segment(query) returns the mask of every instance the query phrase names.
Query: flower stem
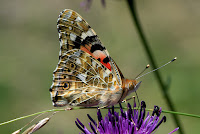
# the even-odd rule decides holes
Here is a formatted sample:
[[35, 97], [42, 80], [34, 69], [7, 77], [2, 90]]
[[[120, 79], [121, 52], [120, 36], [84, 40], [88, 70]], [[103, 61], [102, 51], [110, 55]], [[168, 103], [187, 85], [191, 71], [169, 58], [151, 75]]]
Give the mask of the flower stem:
[[[41, 114], [47, 113], [50, 112], [62, 111], [66, 111], [66, 109], [50, 109], [52, 110], [47, 110], [43, 111], [28, 115], [24, 116], [8, 121], [1, 123], [0, 122], [0, 126], [8, 124], [16, 121], [19, 120], [34, 116]], [[185, 113], [170, 111], [162, 110], [162, 113], [167, 113], [180, 115], [187, 116], [191, 117], [200, 118], [200, 115], [197, 115]], [[81, 107], [74, 107], [70, 110], [86, 109], [97, 109], [97, 107], [87, 107], [89, 108]], [[148, 108], [144, 109], [147, 111], [153, 111], [153, 109], [146, 109]], [[136, 106], [134, 109], [140, 110], [140, 108], [136, 108]], [[123, 109], [127, 109], [127, 107], [123, 107]], [[120, 107], [115, 107], [117, 110], [117, 108], [120, 109]], [[103, 108], [106, 109], [110, 109], [108, 108]]]
[[[138, 32], [140, 38], [143, 46], [144, 46], [145, 50], [150, 61], [153, 67], [153, 68], [157, 68], [156, 61], [155, 63], [155, 58], [154, 58], [149, 46], [149, 44], [147, 40], [143, 31], [142, 27], [138, 18], [136, 7], [135, 0], [127, 0], [128, 5], [131, 13], [132, 15], [133, 20], [135, 23], [136, 28]], [[169, 108], [170, 108], [171, 111], [175, 111], [174, 105], [173, 104], [167, 91], [167, 87], [164, 83], [158, 71], [155, 71], [154, 75], [155, 74], [162, 91], [164, 98], [165, 98]], [[173, 114], [173, 117], [176, 124], [180, 129], [179, 128], [179, 133], [182, 134], [184, 133], [182, 127], [180, 126], [182, 126], [177, 116], [175, 115], [177, 114]]]
[[179, 112], [171, 111], [162, 110], [163, 113], [169, 113], [175, 115], [175, 114], [180, 115], [182, 115], [192, 117], [200, 118], [200, 115], [196, 115], [192, 114], [184, 113]]
[[24, 116], [17, 118], [16, 118], [12, 120], [1, 123], [0, 122], [0, 126], [3, 125], [8, 124], [15, 121], [23, 119], [37, 115], [49, 112], [61, 111], [65, 111], [65, 109], [50, 109], [52, 110], [47, 110], [39, 112], [32, 114]]

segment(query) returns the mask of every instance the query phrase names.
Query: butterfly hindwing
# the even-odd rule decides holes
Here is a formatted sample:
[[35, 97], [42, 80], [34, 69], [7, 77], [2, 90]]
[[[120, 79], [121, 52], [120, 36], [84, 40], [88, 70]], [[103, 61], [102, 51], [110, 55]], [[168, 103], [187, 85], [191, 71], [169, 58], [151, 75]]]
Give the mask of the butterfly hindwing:
[[101, 104], [104, 106], [112, 104], [117, 103], [118, 99], [122, 93], [121, 84], [122, 86], [122, 80], [121, 82], [122, 75], [120, 71], [115, 63], [109, 55], [106, 49], [102, 44], [99, 38], [94, 31], [84, 19], [77, 13], [69, 9], [65, 9], [59, 16], [57, 24], [57, 28], [59, 33], [60, 47], [59, 58], [59, 62], [53, 74], [53, 82], [50, 91], [52, 99], [54, 106], [63, 106], [67, 105], [76, 106], [91, 106]]

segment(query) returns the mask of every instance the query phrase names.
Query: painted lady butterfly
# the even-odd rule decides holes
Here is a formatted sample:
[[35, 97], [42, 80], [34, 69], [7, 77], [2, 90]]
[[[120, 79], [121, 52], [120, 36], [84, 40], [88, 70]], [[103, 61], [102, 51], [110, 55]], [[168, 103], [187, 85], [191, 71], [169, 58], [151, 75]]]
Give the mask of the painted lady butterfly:
[[112, 58], [110, 57], [108, 52], [101, 42], [99, 38], [95, 32], [83, 18], [79, 14], [72, 10], [66, 9], [60, 13], [57, 23], [57, 29], [58, 29], [60, 45], [59, 60], [57, 67], [53, 73], [53, 82], [50, 89], [49, 89], [54, 107], [71, 106], [83, 106], [85, 107], [99, 105], [102, 107], [110, 106], [122, 101], [124, 98], [132, 92], [136, 91], [139, 86], [141, 82], [134, 80], [125, 79], [123, 75], [118, 67]]

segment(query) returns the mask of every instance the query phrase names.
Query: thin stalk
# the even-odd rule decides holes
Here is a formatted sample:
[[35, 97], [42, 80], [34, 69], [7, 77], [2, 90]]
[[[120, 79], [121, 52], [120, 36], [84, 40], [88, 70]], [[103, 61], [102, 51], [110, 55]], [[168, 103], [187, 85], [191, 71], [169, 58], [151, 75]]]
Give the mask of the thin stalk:
[[[153, 55], [151, 50], [150, 49], [149, 44], [144, 33], [140, 22], [138, 16], [136, 8], [135, 0], [127, 0], [127, 3], [129, 7], [132, 17], [138, 33], [141, 40], [143, 46], [144, 46], [148, 59], [149, 57], [149, 61], [150, 61], [153, 68], [157, 68], [157, 67], [154, 56]], [[168, 93], [167, 92], [167, 87], [164, 83], [162, 79], [160, 73], [159, 75], [159, 71], [155, 71], [155, 73], [154, 73], [161, 88], [160, 88], [162, 91], [164, 97], [167, 103], [167, 104], [171, 111], [176, 111], [172, 102]], [[176, 124], [180, 129], [179, 128], [179, 133], [181, 134], [185, 133], [183, 131], [183, 128], [178, 118], [179, 117], [175, 115], [177, 114], [174, 114], [172, 115], [174, 120]]]
[[[39, 112], [24, 116], [17, 118], [1, 123], [0, 122], [0, 126], [8, 124], [19, 120], [34, 116], [50, 112], [63, 111], [68, 111], [65, 109], [52, 109], [50, 110], [46, 110]], [[162, 109], [162, 113], [169, 113], [174, 115], [174, 114], [186, 116], [198, 118], [200, 118], [200, 115], [191, 114], [178, 112], [163, 110]], [[70, 110], [86, 109], [96, 109], [99, 107], [87, 107], [89, 108], [81, 107], [75, 107]], [[147, 109], [147, 108], [144, 110], [149, 111], [153, 111], [153, 109]], [[139, 110], [141, 109], [136, 107], [133, 109]], [[115, 109], [120, 109], [120, 107], [115, 107]], [[127, 109], [127, 107], [122, 107], [123, 109]], [[108, 108], [103, 108], [106, 109], [110, 109]]]
[[10, 120], [2, 123], [0, 123], [0, 127], [2, 125], [8, 124], [12, 122], [16, 122], [15, 121], [23, 119], [37, 115], [49, 112], [62, 111], [64, 111], [64, 109], [50, 109], [52, 110], [47, 110], [39, 112], [32, 114], [24, 116]]
[[191, 117], [200, 118], [200, 115], [196, 115], [192, 114], [184, 113], [179, 112], [171, 111], [162, 110], [162, 113], [168, 113], [172, 114], [176, 115], [174, 114], [178, 115], [182, 115]]

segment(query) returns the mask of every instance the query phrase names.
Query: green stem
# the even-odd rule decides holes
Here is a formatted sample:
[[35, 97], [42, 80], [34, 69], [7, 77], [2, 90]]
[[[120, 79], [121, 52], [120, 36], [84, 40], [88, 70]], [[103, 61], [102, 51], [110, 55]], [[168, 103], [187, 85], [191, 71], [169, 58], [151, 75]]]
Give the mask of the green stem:
[[[148, 57], [150, 61], [152, 66], [154, 69], [157, 68], [156, 61], [155, 63], [155, 58], [154, 58], [149, 46], [149, 44], [146, 38], [144, 33], [140, 22], [138, 17], [136, 7], [135, 0], [127, 0], [128, 5], [131, 12], [132, 16], [134, 22], [140, 38], [142, 43], [144, 47]], [[167, 92], [167, 88], [162, 79], [159, 73], [159, 71], [155, 71], [154, 74], [155, 74], [162, 91], [164, 98], [165, 98], [169, 108], [170, 108], [171, 111], [175, 111], [175, 109], [171, 100], [170, 97]], [[182, 126], [177, 116], [175, 115], [177, 114], [173, 114], [173, 117], [176, 124], [180, 129], [179, 128], [179, 133], [182, 134], [184, 133], [183, 130]]]
[[[18, 120], [24, 119], [30, 117], [35, 116], [41, 114], [43, 114], [49, 112], [64, 111], [66, 111], [66, 109], [50, 109], [52, 110], [47, 110], [43, 111], [28, 115], [24, 116], [8, 121], [1, 123], [0, 122], [0, 126], [14, 122]], [[191, 114], [178, 112], [170, 111], [162, 110], [162, 113], [167, 113], [180, 115], [187, 116], [191, 117], [200, 118], [200, 116], [198, 115]], [[97, 107], [83, 108], [85, 107], [75, 107], [70, 110], [86, 109], [97, 109]], [[153, 111], [153, 109], [147, 109], [147, 108], [144, 110], [149, 111]], [[133, 109], [140, 110], [140, 108], [139, 108], [135, 108]], [[127, 107], [123, 107], [123, 109], [127, 109]], [[120, 109], [120, 107], [115, 107], [117, 110], [117, 108]], [[105, 108], [103, 109], [107, 109], [109, 108]]]
[[200, 115], [196, 115], [192, 114], [184, 113], [179, 112], [171, 111], [162, 110], [162, 113], [169, 113], [175, 115], [175, 114], [180, 115], [188, 116], [191, 117], [200, 118]]
[[32, 114], [20, 117], [12, 120], [1, 123], [0, 122], [0, 126], [3, 125], [8, 124], [15, 121], [23, 119], [37, 115], [49, 112], [61, 111], [65, 111], [65, 109], [50, 109], [52, 110], [47, 110], [39, 112]]

